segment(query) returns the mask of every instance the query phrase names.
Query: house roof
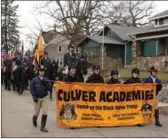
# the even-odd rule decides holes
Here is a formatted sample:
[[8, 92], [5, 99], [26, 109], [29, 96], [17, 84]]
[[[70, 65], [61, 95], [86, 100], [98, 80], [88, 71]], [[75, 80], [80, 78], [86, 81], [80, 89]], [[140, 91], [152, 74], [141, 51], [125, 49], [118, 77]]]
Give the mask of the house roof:
[[47, 44], [54, 38], [59, 34], [54, 30], [49, 30], [51, 31], [43, 32], [42, 31], [42, 35], [45, 43]]
[[54, 46], [57, 46], [59, 42], [63, 43], [61, 42], [69, 44], [70, 41], [69, 40], [67, 37], [61, 34], [57, 34], [53, 39], [48, 42], [45, 48], [46, 48], [51, 44], [57, 44]]
[[107, 25], [105, 25], [118, 35], [121, 39], [126, 40], [131, 40], [131, 39], [128, 34], [129, 34], [143, 30], [141, 29], [143, 28], [131, 27], [126, 26], [111, 24]]
[[168, 24], [167, 26], [155, 27], [154, 28], [154, 24], [150, 24], [150, 25], [145, 27], [140, 30], [142, 31], [136, 32], [129, 34], [127, 35], [134, 35], [147, 33], [150, 32], [148, 33], [152, 32], [156, 32], [161, 31], [168, 30]]
[[109, 44], [122, 44], [120, 45], [124, 44], [124, 43], [113, 38], [106, 36], [104, 36], [104, 42], [103, 40], [103, 36], [93, 36], [89, 35], [85, 37], [85, 39], [83, 39], [80, 43], [84, 41], [86, 39], [88, 38], [96, 42], [102, 44], [100, 43]]
[[168, 10], [164, 11], [149, 18], [151, 20], [158, 19], [159, 18], [168, 17]]

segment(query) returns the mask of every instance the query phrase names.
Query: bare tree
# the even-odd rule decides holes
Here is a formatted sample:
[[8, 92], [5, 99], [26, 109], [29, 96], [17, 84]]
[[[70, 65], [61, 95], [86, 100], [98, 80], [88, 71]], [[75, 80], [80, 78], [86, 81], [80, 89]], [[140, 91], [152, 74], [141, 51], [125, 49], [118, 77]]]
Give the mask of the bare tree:
[[[93, 34], [95, 34], [98, 28], [98, 24], [100, 26], [104, 21], [103, 22], [104, 17], [100, 10], [104, 4], [105, 3], [99, 0], [95, 1], [91, 1], [85, 0], [84, 1], [72, 0], [64, 1], [56, 0], [54, 1], [46, 2], [44, 6], [38, 7], [39, 8], [41, 13], [46, 14], [51, 17], [52, 17], [55, 22], [55, 23], [53, 26], [57, 32], [61, 33], [65, 35], [73, 42], [78, 34], [83, 33], [88, 35]], [[44, 12], [44, 7], [47, 7], [47, 10], [45, 11]], [[49, 6], [52, 5], [53, 7]]]
[[116, 4], [112, 3], [114, 2], [109, 2], [108, 6], [106, 8], [108, 9], [106, 14], [108, 15], [108, 22], [110, 23], [115, 22], [119, 22], [128, 26], [139, 27], [143, 26], [150, 23], [146, 20], [151, 14], [154, 8], [154, 6], [153, 1], [149, 1], [143, 0], [135, 1], [129, 0], [127, 1], [122, 1]]

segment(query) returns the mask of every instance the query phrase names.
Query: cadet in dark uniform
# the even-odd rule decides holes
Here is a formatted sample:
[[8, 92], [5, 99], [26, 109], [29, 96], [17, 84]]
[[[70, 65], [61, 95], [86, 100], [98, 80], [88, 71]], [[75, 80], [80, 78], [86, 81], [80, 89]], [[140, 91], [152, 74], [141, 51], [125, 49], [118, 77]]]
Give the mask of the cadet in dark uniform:
[[119, 80], [118, 79], [118, 74], [119, 74], [118, 70], [112, 70], [111, 73], [111, 79], [106, 83], [111, 84], [120, 84]]
[[132, 70], [132, 75], [130, 79], [129, 77], [128, 81], [127, 79], [125, 83], [124, 81], [124, 84], [130, 84], [137, 83], [141, 83], [141, 82], [138, 76], [139, 76], [139, 69], [135, 68]]
[[68, 51], [65, 55], [64, 53], [64, 67], [67, 66], [68, 66], [74, 62], [76, 60], [76, 56], [74, 52], [74, 47], [70, 44], [68, 47], [69, 53]]
[[41, 66], [39, 70], [39, 76], [36, 77], [32, 79], [30, 87], [30, 91], [34, 101], [34, 108], [35, 112], [33, 116], [33, 124], [36, 128], [37, 124], [37, 119], [40, 112], [41, 107], [42, 108], [42, 112], [41, 125], [41, 131], [45, 132], [49, 132], [48, 131], [45, 127], [47, 119], [47, 114], [49, 102], [49, 98], [48, 91], [50, 91], [52, 86], [51, 84], [45, 76], [44, 78], [44, 72], [45, 70], [43, 66]]
[[20, 60], [16, 61], [16, 69], [13, 70], [13, 75], [12, 73], [13, 77], [13, 85], [14, 89], [13, 87], [14, 91], [16, 89], [19, 95], [21, 95], [23, 93], [24, 89], [24, 84], [25, 76], [25, 72], [24, 67], [20, 65]]
[[51, 62], [50, 57], [49, 59], [48, 54], [45, 50], [44, 57], [41, 61], [41, 65], [43, 65], [45, 69], [45, 77], [49, 78], [49, 66]]
[[[49, 80], [55, 81], [57, 76], [58, 76], [58, 65], [55, 61], [55, 60], [52, 62], [51, 62], [48, 68], [49, 74], [49, 78], [48, 76]], [[52, 89], [50, 92], [50, 100], [52, 100]], [[53, 89], [54, 82], [51, 82], [52, 86]]]
[[93, 74], [92, 74], [87, 78], [86, 83], [104, 83], [104, 80], [100, 74], [100, 66], [98, 65], [94, 65], [92, 68]]
[[[74, 82], [81, 82], [81, 81], [76, 75], [76, 70], [77, 72], [76, 67], [76, 65], [72, 64], [68, 66], [69, 74], [68, 72], [68, 76], [67, 74], [63, 79], [64, 82], [69, 82], [67, 83]], [[74, 129], [76, 128], [70, 127], [68, 128], [70, 129]]]
[[[126, 83], [125, 81], [124, 84], [128, 84], [141, 83], [140, 79], [139, 78], [139, 73], [140, 75], [139, 69], [135, 68], [133, 69], [132, 70], [132, 74], [131, 72], [132, 75], [130, 76], [132, 77], [127, 80], [126, 79]], [[141, 127], [143, 125], [141, 124], [137, 124], [137, 126]]]
[[4, 77], [4, 81], [5, 89], [10, 91], [11, 87], [10, 89], [11, 84], [11, 80], [12, 66], [12, 61], [9, 57], [9, 55], [7, 55], [7, 57], [4, 61], [4, 72], [3, 73]]
[[81, 82], [81, 81], [76, 75], [76, 70], [77, 72], [76, 67], [76, 66], [72, 64], [71, 65], [70, 64], [68, 68], [69, 72], [68, 75], [66, 75], [63, 79], [64, 82]]
[[[157, 84], [156, 87], [156, 97], [158, 94], [160, 90], [161, 92], [162, 87], [161, 80], [157, 78], [157, 68], [153, 67], [151, 67], [150, 70], [150, 76], [144, 80], [144, 83], [156, 83]], [[159, 114], [158, 103], [158, 99], [157, 97], [156, 102], [155, 117], [155, 125], [161, 127], [162, 127], [162, 125], [159, 120]]]

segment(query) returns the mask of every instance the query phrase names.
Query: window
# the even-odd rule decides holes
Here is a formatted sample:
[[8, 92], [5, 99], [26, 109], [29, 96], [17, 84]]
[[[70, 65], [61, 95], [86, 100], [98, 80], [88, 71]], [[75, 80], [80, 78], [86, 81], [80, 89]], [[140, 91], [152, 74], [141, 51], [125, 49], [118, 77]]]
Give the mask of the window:
[[164, 24], [168, 24], [168, 17], [165, 17], [164, 22]]
[[158, 20], [156, 18], [155, 22], [155, 25], [158, 25]]
[[160, 18], [162, 19], [159, 19], [159, 25], [163, 25], [164, 23], [164, 18]]
[[75, 53], [79, 53], [80, 52], [80, 48], [79, 47], [75, 47]]
[[62, 46], [58, 46], [58, 52], [62, 52]]
[[60, 57], [56, 58], [56, 60], [59, 66], [63, 66], [63, 57]]

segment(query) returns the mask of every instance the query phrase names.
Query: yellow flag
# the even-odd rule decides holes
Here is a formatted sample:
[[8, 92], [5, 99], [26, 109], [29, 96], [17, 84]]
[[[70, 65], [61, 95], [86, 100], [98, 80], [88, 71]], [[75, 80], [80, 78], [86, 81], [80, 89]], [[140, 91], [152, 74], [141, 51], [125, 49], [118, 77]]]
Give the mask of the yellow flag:
[[40, 57], [40, 53], [39, 55], [38, 49], [36, 49], [34, 55], [38, 62], [39, 64]]
[[13, 52], [16, 53], [17, 52], [17, 48], [15, 46]]
[[34, 55], [40, 65], [40, 57], [43, 56], [44, 56], [44, 50], [43, 46], [44, 42], [42, 34], [42, 32], [40, 32], [40, 34], [37, 47], [35, 51]]
[[40, 33], [40, 37], [39, 37], [37, 49], [40, 55], [40, 56], [44, 54], [43, 43], [43, 38], [42, 33]]

